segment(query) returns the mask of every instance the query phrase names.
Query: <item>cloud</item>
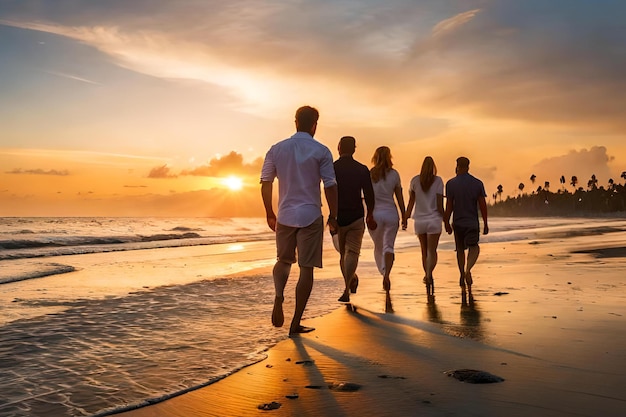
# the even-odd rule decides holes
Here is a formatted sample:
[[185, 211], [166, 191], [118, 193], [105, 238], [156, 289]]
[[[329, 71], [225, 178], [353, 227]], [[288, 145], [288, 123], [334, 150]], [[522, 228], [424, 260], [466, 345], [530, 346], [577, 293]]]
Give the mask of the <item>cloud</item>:
[[69, 170], [57, 170], [53, 169], [49, 170], [39, 169], [23, 169], [20, 168], [9, 171], [4, 172], [8, 174], [27, 175], [41, 175], [62, 176], [66, 176], [70, 175]]
[[608, 154], [606, 146], [594, 146], [589, 149], [571, 150], [566, 154], [548, 158], [542, 160], [532, 167], [533, 172], [537, 177], [536, 184], [542, 184], [547, 180], [554, 187], [561, 175], [565, 176], [568, 185], [571, 176], [577, 176], [579, 184], [583, 184], [594, 174], [599, 181], [599, 185], [605, 185], [613, 175], [611, 170], [608, 164], [615, 158]]
[[229, 154], [213, 158], [207, 163], [191, 169], [184, 169], [178, 174], [174, 173], [171, 168], [166, 165], [162, 165], [151, 169], [147, 178], [165, 179], [177, 178], [179, 176], [223, 177], [231, 175], [260, 175], [263, 160], [259, 157], [251, 163], [245, 163], [242, 155], [232, 150]]
[[182, 170], [181, 175], [201, 176], [212, 177], [221, 177], [231, 175], [260, 175], [262, 163], [262, 159], [258, 159], [249, 164], [244, 163], [242, 155], [232, 150], [228, 155], [221, 157], [211, 159], [208, 164], [189, 170]]
[[445, 116], [452, 118], [475, 117], [539, 122], [564, 126], [589, 126], [594, 129], [622, 131], [626, 126], [623, 110], [626, 106], [626, 96], [614, 93], [626, 89], [626, 32], [622, 22], [626, 7], [623, 2], [604, 2], [601, 8], [584, 1], [570, 1], [565, 8], [562, 3], [538, 0], [486, 2], [482, 0], [452, 1], [323, 2], [298, 2], [237, 0], [229, 1], [110, 1], [106, 8], [98, 2], [76, 0], [49, 7], [34, 7], [42, 1], [24, 0], [5, 7], [3, 24], [65, 36], [99, 49], [124, 68], [161, 78], [194, 80], [225, 87], [239, 99], [231, 105], [255, 114], [283, 114], [303, 99], [336, 110], [329, 118], [335, 123], [358, 120], [371, 125], [406, 123], [416, 117]]
[[466, 12], [460, 13], [450, 18], [444, 20], [435, 25], [432, 31], [432, 36], [435, 38], [439, 38], [445, 35], [454, 31], [458, 28], [472, 20], [481, 9], [475, 9]]
[[59, 72], [49, 71], [43, 71], [46, 73], [64, 78], [90, 84], [101, 85], [100, 83], [90, 80], [73, 75]]
[[163, 165], [161, 166], [155, 167], [151, 169], [148, 175], [148, 178], [159, 179], [166, 179], [175, 178], [178, 176], [174, 174], [172, 174], [170, 168], [166, 166], [168, 165]]

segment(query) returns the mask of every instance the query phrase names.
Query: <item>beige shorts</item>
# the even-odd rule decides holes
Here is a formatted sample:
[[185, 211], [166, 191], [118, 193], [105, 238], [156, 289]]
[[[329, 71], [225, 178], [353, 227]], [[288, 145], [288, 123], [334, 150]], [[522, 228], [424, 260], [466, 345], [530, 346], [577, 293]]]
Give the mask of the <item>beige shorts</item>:
[[309, 226], [300, 228], [288, 226], [277, 223], [276, 230], [276, 236], [277, 258], [279, 261], [292, 264], [296, 262], [296, 251], [298, 266], [322, 268], [322, 248], [324, 225], [322, 215]]

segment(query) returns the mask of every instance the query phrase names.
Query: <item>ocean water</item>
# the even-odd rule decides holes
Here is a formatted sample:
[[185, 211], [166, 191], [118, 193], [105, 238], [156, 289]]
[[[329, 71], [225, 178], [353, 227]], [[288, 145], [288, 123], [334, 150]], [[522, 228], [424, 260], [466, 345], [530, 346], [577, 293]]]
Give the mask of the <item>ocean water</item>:
[[[0, 405], [0, 416], [98, 416], [160, 400], [213, 382], [264, 357], [264, 351], [286, 337], [286, 329], [274, 329], [269, 323], [273, 297], [273, 280], [268, 272], [274, 262], [274, 236], [262, 219], [48, 218], [0, 218]], [[525, 240], [568, 232], [580, 219], [491, 219], [491, 234], [480, 239], [485, 242]], [[304, 318], [326, 314], [338, 307], [336, 300], [342, 289], [342, 279], [317, 279]], [[398, 250], [417, 248], [417, 240], [411, 232], [400, 232], [396, 246]], [[452, 239], [444, 233], [439, 250], [451, 250]], [[293, 310], [293, 297], [286, 297], [285, 312]], [[292, 275], [287, 291], [292, 294], [296, 279]], [[371, 241], [365, 238], [363, 251], [371, 251]], [[326, 247], [331, 250], [330, 238], [326, 236]]]
[[[274, 262], [274, 236], [263, 219], [49, 218], [0, 218], [0, 416], [91, 416], [140, 405], [210, 383], [264, 357], [264, 351], [286, 337], [286, 330], [268, 326], [273, 297], [273, 281], [267, 270]], [[340, 280], [318, 280], [305, 317], [319, 316], [337, 307], [335, 300], [341, 284]], [[294, 310], [290, 296], [285, 303], [285, 310]], [[287, 291], [292, 291], [295, 279], [291, 279]]]

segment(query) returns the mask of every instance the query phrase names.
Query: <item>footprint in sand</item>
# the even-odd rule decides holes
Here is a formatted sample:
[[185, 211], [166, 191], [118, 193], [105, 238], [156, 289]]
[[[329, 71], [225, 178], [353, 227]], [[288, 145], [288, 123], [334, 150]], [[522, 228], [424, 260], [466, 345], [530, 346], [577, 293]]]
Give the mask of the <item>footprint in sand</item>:
[[274, 401], [271, 401], [273, 402], [261, 404], [256, 407], [260, 410], [274, 410], [280, 408], [282, 404]]
[[359, 390], [361, 387], [361, 385], [355, 383], [347, 382], [334, 382], [330, 384], [329, 383], [328, 388], [331, 390], [336, 391], [349, 392], [353, 392]]

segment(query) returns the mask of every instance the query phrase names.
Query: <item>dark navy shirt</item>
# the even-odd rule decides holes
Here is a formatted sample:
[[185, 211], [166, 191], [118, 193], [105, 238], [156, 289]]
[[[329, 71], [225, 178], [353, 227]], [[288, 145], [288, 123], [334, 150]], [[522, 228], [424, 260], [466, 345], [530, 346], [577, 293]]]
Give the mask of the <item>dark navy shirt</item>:
[[475, 228], [479, 228], [478, 209], [478, 200], [481, 196], [486, 197], [484, 186], [480, 180], [468, 173], [456, 175], [446, 183], [446, 197], [453, 200], [453, 223], [459, 226]]
[[370, 213], [372, 213], [374, 208], [374, 194], [369, 169], [364, 165], [353, 159], [352, 155], [342, 155], [339, 159], [334, 162], [334, 166], [338, 189], [338, 222], [339, 226], [346, 226], [359, 219], [364, 217], [363, 197]]

